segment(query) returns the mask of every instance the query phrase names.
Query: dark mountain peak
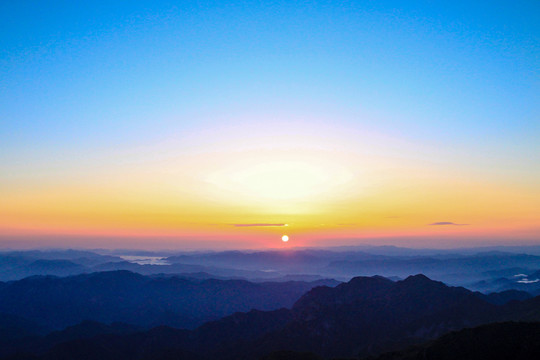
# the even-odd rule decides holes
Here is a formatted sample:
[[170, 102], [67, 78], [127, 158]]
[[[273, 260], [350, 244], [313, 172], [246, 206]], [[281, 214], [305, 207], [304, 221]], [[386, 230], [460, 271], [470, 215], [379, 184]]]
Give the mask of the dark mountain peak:
[[[425, 291], [430, 290], [436, 290], [445, 291], [451, 288], [442, 282], [433, 280], [422, 274], [418, 274], [416, 275], [412, 275], [401, 281], [396, 282], [399, 288], [403, 288], [408, 289], [412, 291], [413, 289]], [[464, 290], [466, 289], [460, 288]]]
[[367, 286], [388, 285], [392, 284], [394, 282], [384, 277], [376, 275], [371, 277], [360, 276], [352, 278], [348, 283], [341, 284], [340, 286], [347, 287], [363, 287]]
[[463, 301], [472, 297], [480, 299], [475, 293], [462, 287], [452, 287], [438, 281], [432, 280], [422, 274], [417, 274], [419, 275], [409, 276], [404, 280], [396, 282], [396, 291], [410, 298], [417, 298], [423, 301], [433, 301], [437, 299], [444, 302]]
[[341, 284], [336, 287], [336, 294], [341, 297], [343, 296], [351, 298], [351, 299], [357, 297], [374, 296], [391, 288], [394, 284], [394, 282], [381, 276], [374, 276], [372, 277], [358, 277], [352, 278], [349, 282]]
[[[404, 283], [417, 284], [421, 284], [434, 283], [437, 281], [432, 280], [423, 274], [418, 274], [409, 276], [404, 280], [403, 281]], [[436, 282], [439, 283], [441, 282]]]
[[344, 304], [352, 303], [356, 301], [368, 299], [373, 299], [381, 296], [391, 288], [395, 283], [390, 280], [380, 276], [374, 276], [372, 277], [355, 277], [348, 282], [340, 284], [334, 288], [323, 286], [316, 287], [309, 291], [296, 302], [293, 309], [303, 312], [307, 311], [310, 312], [315, 309], [319, 309], [329, 306], [336, 306]]

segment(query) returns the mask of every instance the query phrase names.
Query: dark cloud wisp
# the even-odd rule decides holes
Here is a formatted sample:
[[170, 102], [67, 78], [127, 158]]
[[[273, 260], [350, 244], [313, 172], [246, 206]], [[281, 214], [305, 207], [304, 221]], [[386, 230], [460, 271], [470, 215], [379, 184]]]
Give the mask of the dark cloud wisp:
[[465, 226], [470, 224], [460, 224], [452, 222], [442, 221], [444, 222], [435, 222], [427, 225], [434, 226], [446, 225], [455, 226]]
[[279, 227], [288, 226], [288, 224], [280, 223], [250, 223], [246, 224], [232, 224], [233, 226], [238, 227]]

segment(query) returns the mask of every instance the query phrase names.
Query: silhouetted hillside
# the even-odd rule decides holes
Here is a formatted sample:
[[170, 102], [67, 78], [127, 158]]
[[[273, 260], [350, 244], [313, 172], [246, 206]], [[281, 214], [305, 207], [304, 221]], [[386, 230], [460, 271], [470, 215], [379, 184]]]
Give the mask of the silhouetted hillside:
[[445, 335], [438, 339], [421, 346], [417, 346], [406, 350], [382, 355], [373, 360], [475, 360], [481, 359], [500, 360], [525, 360], [540, 359], [540, 323], [522, 323], [508, 322], [506, 323], [496, 323], [463, 330]]
[[72, 359], [84, 349], [88, 355], [85, 359], [156, 359], [166, 353], [173, 358], [177, 355], [195, 358], [199, 356], [209, 359], [257, 359], [264, 356], [282, 357], [293, 356], [295, 352], [326, 357], [353, 357], [379, 354], [386, 351], [402, 349], [413, 344], [419, 344], [451, 331], [502, 320], [518, 320], [523, 319], [540, 321], [540, 298], [534, 298], [523, 301], [511, 301], [504, 305], [494, 305], [485, 300], [485, 296], [462, 288], [449, 287], [439, 282], [433, 281], [422, 275], [417, 275], [398, 282], [379, 277], [359, 277], [333, 288], [323, 286], [314, 288], [299, 299], [291, 310], [283, 309], [269, 312], [259, 311], [240, 313], [207, 323], [192, 331], [159, 327], [149, 331], [125, 335], [103, 335], [89, 339], [59, 344], [40, 359]]
[[[0, 337], [0, 357], [15, 352], [35, 353], [37, 354], [45, 352], [55, 345], [74, 340], [79, 340], [92, 338], [100, 335], [113, 334], [127, 334], [142, 330], [140, 328], [130, 325], [119, 323], [115, 323], [108, 325], [96, 322], [88, 321], [81, 322], [83, 323], [68, 327], [61, 331], [54, 331], [44, 336], [40, 336], [43, 332], [38, 329], [29, 329], [23, 332], [19, 329], [15, 329], [9, 334], [2, 333], [3, 337]], [[29, 321], [19, 319], [18, 324], [25, 324]], [[0, 318], [3, 322], [5, 318]]]
[[45, 326], [59, 329], [86, 320], [92, 320], [106, 323], [121, 322], [144, 326], [167, 325], [184, 328], [192, 328], [206, 321], [219, 318], [240, 311], [248, 311], [252, 309], [271, 310], [291, 306], [305, 292], [318, 285], [334, 285], [338, 283], [333, 280], [323, 280], [308, 282], [253, 283], [241, 280], [219, 280], [211, 279], [198, 281], [175, 277], [148, 277], [126, 271], [115, 271], [73, 276], [64, 278], [50, 277], [32, 277], [17, 281], [0, 284], [0, 311], [29, 319]]
[[5, 344], [27, 337], [32, 336], [42, 335], [46, 333], [50, 330], [34, 322], [24, 318], [10, 314], [0, 313], [0, 347], [5, 346]]
[[279, 332], [267, 335], [259, 344], [259, 348], [268, 351], [281, 348], [298, 351], [311, 351], [324, 356], [352, 356], [358, 354], [367, 354], [435, 337], [451, 330], [483, 323], [497, 317], [497, 307], [483, 300], [475, 294], [463, 288], [448, 287], [442, 283], [433, 281], [422, 275], [416, 275], [395, 283], [389, 280], [378, 277], [367, 278], [363, 277], [353, 279], [348, 283], [339, 285], [335, 289], [323, 288], [316, 288], [304, 295], [293, 307], [294, 319]]

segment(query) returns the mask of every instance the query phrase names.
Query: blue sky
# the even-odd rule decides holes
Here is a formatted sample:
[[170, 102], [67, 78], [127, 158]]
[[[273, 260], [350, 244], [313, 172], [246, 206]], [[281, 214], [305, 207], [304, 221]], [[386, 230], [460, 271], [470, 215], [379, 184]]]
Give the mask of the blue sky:
[[539, 73], [540, 3], [536, 1], [407, 1], [88, 1], [5, 1], [0, 4], [0, 141], [3, 184], [32, 180], [32, 175], [45, 169], [59, 179], [75, 167], [95, 169], [97, 163], [135, 161], [122, 154], [167, 141], [171, 134], [189, 134], [236, 121], [250, 124], [300, 122], [305, 128], [317, 123], [399, 139], [418, 148], [415, 157], [485, 179], [501, 179], [516, 187], [522, 184], [533, 187], [540, 177]]

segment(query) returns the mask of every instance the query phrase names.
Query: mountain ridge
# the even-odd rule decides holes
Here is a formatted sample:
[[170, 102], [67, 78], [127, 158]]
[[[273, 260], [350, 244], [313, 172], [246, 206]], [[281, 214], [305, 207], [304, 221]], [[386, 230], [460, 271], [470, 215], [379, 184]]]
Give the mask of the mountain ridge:
[[[191, 358], [252, 360], [282, 350], [297, 352], [310, 352], [325, 357], [351, 357], [375, 355], [431, 340], [451, 331], [505, 320], [524, 319], [540, 321], [540, 297], [521, 301], [515, 300], [502, 305], [493, 304], [487, 301], [484, 295], [458, 287], [450, 287], [421, 275], [416, 275], [396, 282], [379, 277], [358, 277], [332, 288], [323, 286], [313, 288], [296, 301], [291, 309], [237, 313], [205, 324], [194, 330], [178, 330], [162, 327], [129, 335], [104, 335], [91, 339], [79, 340], [73, 351], [78, 348], [99, 349], [101, 356], [113, 354], [119, 359], [124, 359], [121, 354], [141, 354], [135, 359], [158, 358], [151, 356], [165, 351], [169, 354], [183, 354]], [[67, 359], [69, 344], [60, 344], [61, 351], [57, 346], [38, 359]]]

